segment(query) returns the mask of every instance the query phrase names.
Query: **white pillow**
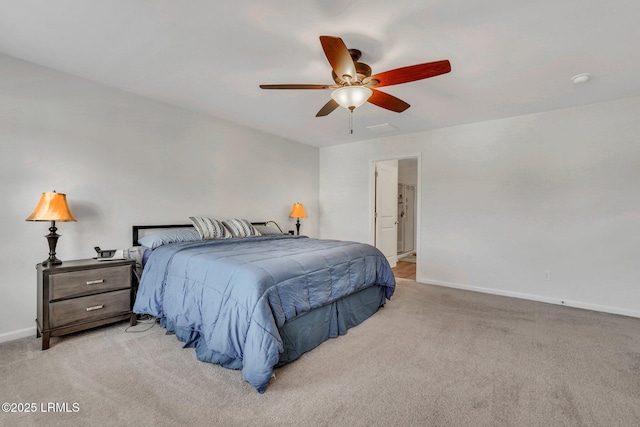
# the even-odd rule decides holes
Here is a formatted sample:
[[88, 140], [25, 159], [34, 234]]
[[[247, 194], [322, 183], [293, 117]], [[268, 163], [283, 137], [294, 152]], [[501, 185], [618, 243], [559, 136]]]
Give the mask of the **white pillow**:
[[253, 227], [255, 227], [261, 235], [283, 235], [284, 233], [280, 231], [280, 230], [274, 227], [266, 225], [257, 225]]
[[138, 239], [138, 243], [142, 246], [147, 248], [154, 249], [162, 245], [177, 242], [185, 242], [189, 241], [200, 240], [201, 238], [197, 231], [192, 228], [187, 229], [168, 229], [151, 233], [148, 234]]

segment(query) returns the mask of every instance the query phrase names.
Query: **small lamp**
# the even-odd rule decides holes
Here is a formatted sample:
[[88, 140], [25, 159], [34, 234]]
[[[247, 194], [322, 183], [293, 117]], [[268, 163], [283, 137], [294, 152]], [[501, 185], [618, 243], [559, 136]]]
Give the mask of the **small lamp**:
[[300, 227], [300, 223], [299, 218], [306, 218], [307, 216], [305, 212], [303, 204], [299, 203], [294, 203], [291, 212], [289, 216], [292, 218], [297, 218], [296, 226], [297, 230], [297, 234], [299, 235]]
[[26, 220], [29, 221], [51, 221], [50, 234], [46, 236], [49, 247], [49, 258], [41, 264], [48, 266], [57, 265], [63, 262], [56, 258], [56, 246], [59, 235], [56, 233], [57, 229], [55, 225], [55, 221], [64, 221], [62, 222], [76, 221], [69, 209], [66, 199], [66, 194], [58, 193], [54, 191], [43, 193], [37, 206], [33, 212]]

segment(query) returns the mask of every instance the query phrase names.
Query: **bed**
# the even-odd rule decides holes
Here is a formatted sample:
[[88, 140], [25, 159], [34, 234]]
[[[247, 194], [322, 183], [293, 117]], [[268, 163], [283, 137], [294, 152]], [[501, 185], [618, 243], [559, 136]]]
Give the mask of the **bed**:
[[[188, 234], [194, 235], [192, 224], [133, 226], [134, 246], [144, 242], [146, 260], [142, 273], [133, 310], [138, 314], [146, 314], [159, 318], [161, 324], [188, 347], [194, 348], [199, 360], [219, 364], [223, 367], [242, 370], [243, 377], [261, 394], [266, 390], [275, 368], [295, 360], [327, 339], [342, 335], [374, 314], [394, 294], [395, 280], [387, 260], [378, 249], [366, 244], [333, 240], [325, 240], [283, 234], [280, 229], [264, 223], [250, 223], [254, 227], [250, 235], [189, 238]], [[151, 244], [140, 237], [140, 231], [159, 230], [166, 236]], [[166, 237], [173, 234], [187, 233], [187, 237]]]

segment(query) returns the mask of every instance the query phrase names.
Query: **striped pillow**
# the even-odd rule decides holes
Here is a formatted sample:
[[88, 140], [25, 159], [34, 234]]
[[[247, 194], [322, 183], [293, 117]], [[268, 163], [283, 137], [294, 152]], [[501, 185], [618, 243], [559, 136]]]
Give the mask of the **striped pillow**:
[[223, 222], [228, 229], [231, 233], [232, 237], [244, 237], [260, 235], [262, 234], [248, 221], [244, 219], [228, 219]]
[[216, 219], [208, 217], [189, 217], [202, 239], [224, 239], [230, 237], [229, 233], [225, 228], [222, 222]]

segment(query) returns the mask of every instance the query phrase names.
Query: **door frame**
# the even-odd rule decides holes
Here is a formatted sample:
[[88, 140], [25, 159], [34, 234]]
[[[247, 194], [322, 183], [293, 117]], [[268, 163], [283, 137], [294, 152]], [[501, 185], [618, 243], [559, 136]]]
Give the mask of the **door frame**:
[[378, 157], [370, 159], [370, 175], [369, 179], [370, 183], [369, 208], [369, 243], [375, 247], [376, 231], [375, 213], [376, 205], [376, 178], [375, 174], [376, 168], [376, 163], [391, 160], [417, 159], [417, 171], [416, 194], [416, 209], [415, 238], [416, 267], [418, 267], [420, 258], [421, 246], [421, 223], [422, 217], [421, 210], [422, 206], [421, 199], [422, 171], [422, 157], [420, 152], [415, 153], [410, 153], [388, 157]]

